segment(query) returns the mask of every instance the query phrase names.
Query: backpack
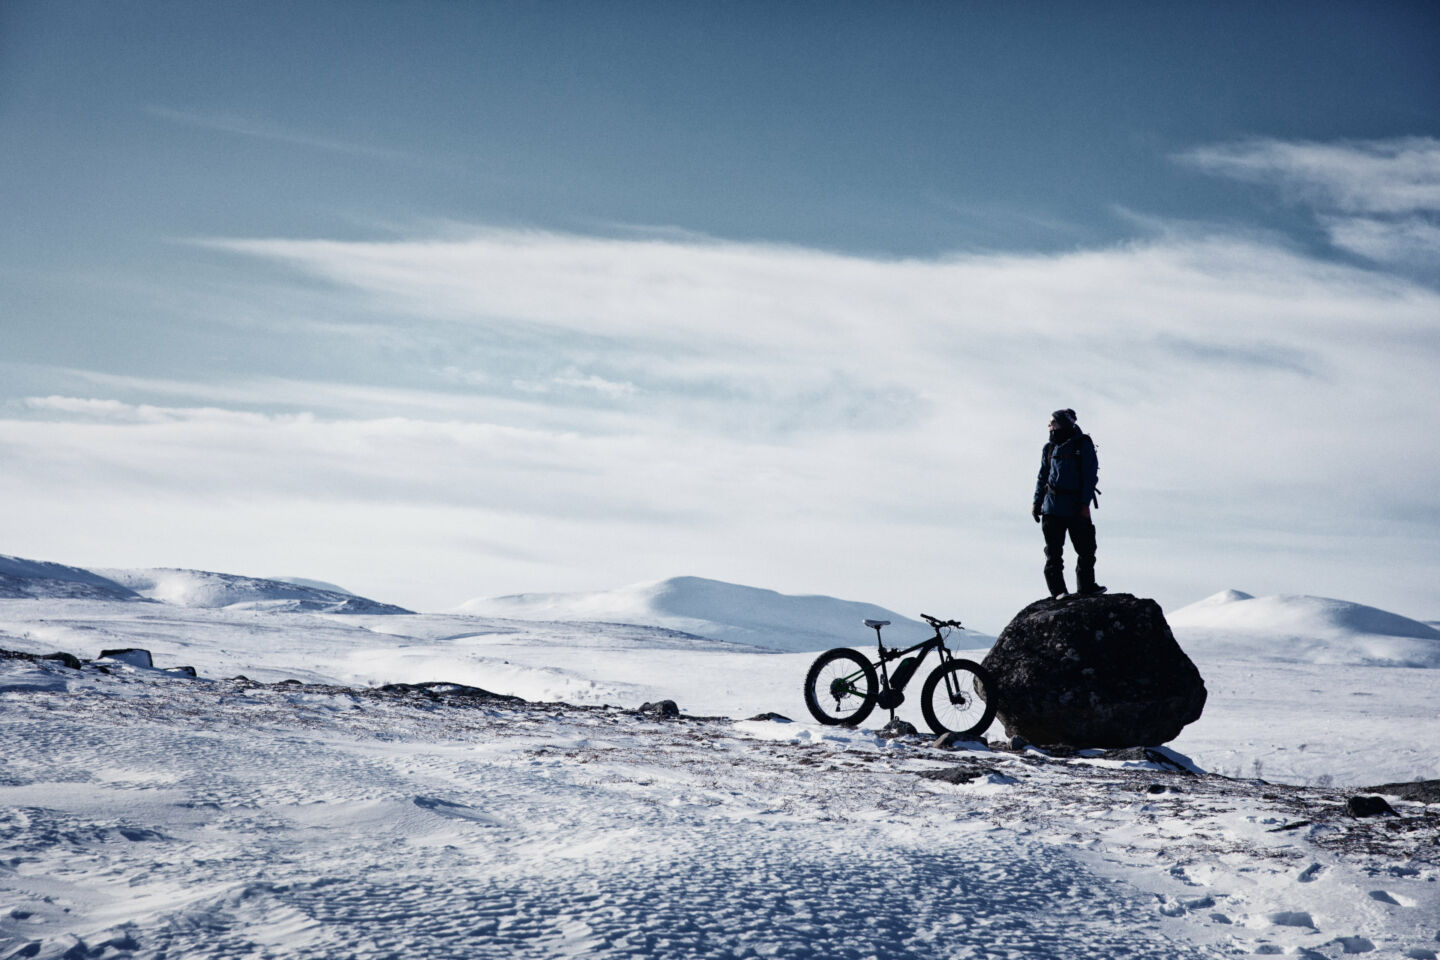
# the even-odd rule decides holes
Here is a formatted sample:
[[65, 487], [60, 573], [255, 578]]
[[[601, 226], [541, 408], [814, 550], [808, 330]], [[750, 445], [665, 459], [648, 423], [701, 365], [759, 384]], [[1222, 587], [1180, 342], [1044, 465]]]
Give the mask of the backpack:
[[[1052, 486], [1049, 481], [1051, 470], [1050, 466], [1055, 456], [1054, 451], [1057, 444], [1051, 442], [1046, 445], [1046, 464], [1047, 490], [1053, 493], [1077, 493], [1084, 488], [1070, 489], [1063, 489]], [[1096, 451], [1097, 485], [1093, 492], [1091, 500], [1096, 510], [1099, 506], [1098, 499], [1102, 492], [1098, 487], [1098, 446], [1091, 440], [1092, 450]], [[1079, 464], [1080, 452], [1077, 444], [1074, 452], [1062, 455], [1066, 459], [1072, 458], [1076, 460], [1076, 472], [1079, 473]], [[1081, 433], [1076, 436], [1083, 436], [1089, 439], [1088, 435]]]

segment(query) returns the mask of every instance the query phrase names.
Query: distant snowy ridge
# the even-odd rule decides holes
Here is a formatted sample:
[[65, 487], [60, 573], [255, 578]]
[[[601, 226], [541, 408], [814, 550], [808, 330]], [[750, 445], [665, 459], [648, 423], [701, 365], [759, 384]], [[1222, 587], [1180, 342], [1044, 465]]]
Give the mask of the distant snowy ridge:
[[403, 614], [411, 611], [341, 591], [311, 587], [290, 582], [247, 577], [225, 573], [171, 568], [109, 569], [96, 571], [144, 597], [180, 606], [200, 608], [257, 609], [294, 612], [387, 614]]
[[[932, 634], [928, 626], [877, 605], [822, 596], [799, 596], [692, 576], [684, 576], [591, 593], [538, 593], [474, 599], [457, 608], [457, 613], [528, 620], [613, 622], [664, 627], [708, 638], [780, 652], [818, 651], [837, 646], [874, 644], [874, 633], [863, 625], [864, 618], [892, 621], [883, 631], [887, 644], [915, 644]], [[964, 649], [987, 646], [993, 639], [967, 630], [954, 632], [949, 642], [953, 648]], [[954, 617], [959, 611], [926, 611], [936, 616]]]
[[85, 569], [54, 563], [0, 555], [0, 598], [30, 598], [132, 600], [141, 599], [134, 591], [115, 581]]
[[1440, 631], [1429, 624], [1362, 604], [1321, 597], [1288, 595], [1258, 597], [1229, 589], [1166, 615], [1182, 647], [1198, 659], [1214, 658], [1275, 660], [1293, 662], [1440, 668]]
[[335, 584], [324, 581], [301, 577], [281, 576], [271, 576], [263, 578], [271, 581], [351, 596], [356, 596], [353, 592]]

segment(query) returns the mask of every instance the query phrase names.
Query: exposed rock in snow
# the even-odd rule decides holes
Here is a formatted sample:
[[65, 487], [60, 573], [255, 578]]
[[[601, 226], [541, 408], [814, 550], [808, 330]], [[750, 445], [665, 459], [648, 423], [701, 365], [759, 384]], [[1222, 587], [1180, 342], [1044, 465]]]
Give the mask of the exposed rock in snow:
[[153, 660], [150, 651], [141, 648], [103, 649], [100, 654], [100, 659], [108, 659], [134, 666], [149, 669], [154, 667]]
[[[604, 592], [525, 594], [470, 600], [457, 611], [474, 615], [550, 621], [594, 621], [661, 626], [704, 637], [771, 650], [791, 652], [818, 651], [838, 646], [873, 644], [873, 634], [862, 625], [865, 619], [890, 620], [884, 636], [888, 644], [909, 646], [931, 635], [927, 625], [872, 604], [821, 596], [798, 596], [697, 577], [678, 577]], [[968, 630], [956, 632], [948, 642], [953, 650], [988, 646], [992, 638]], [[927, 611], [939, 616], [963, 616], [963, 611]]]
[[897, 717], [887, 722], [875, 735], [881, 739], [891, 739], [915, 737], [919, 736], [919, 731], [913, 724]]
[[1040, 744], [1064, 744], [1080, 747], [1119, 747], [1159, 745], [1175, 738], [1184, 726], [1201, 717], [1207, 690], [1196, 667], [1175, 642], [1160, 607], [1152, 600], [1119, 594], [1038, 601], [1026, 607], [1005, 627], [983, 664], [993, 677], [999, 717], [1007, 733]]
[[1348, 798], [1346, 806], [1346, 810], [1349, 815], [1358, 818], [1377, 816], [1399, 816], [1396, 812], [1383, 797], [1368, 795], [1358, 795]]
[[1424, 667], [1440, 667], [1440, 631], [1425, 623], [1362, 604], [1321, 597], [1288, 595], [1253, 597], [1230, 589], [1168, 614], [1169, 623], [1184, 647], [1198, 659], [1277, 660], [1295, 662]]
[[1440, 780], [1423, 780], [1410, 782], [1382, 784], [1363, 788], [1366, 793], [1384, 794], [1408, 801], [1427, 804], [1440, 803]]

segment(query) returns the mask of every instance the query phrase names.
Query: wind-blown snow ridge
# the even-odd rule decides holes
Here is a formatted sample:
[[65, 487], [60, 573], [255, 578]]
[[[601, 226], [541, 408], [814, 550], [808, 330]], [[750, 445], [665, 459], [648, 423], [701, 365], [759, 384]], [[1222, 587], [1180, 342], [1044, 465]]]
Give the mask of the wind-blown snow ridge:
[[112, 569], [99, 572], [143, 597], [184, 607], [262, 609], [299, 612], [394, 614], [411, 612], [405, 609], [348, 593], [287, 582], [205, 571], [170, 568]]
[[326, 582], [293, 578], [262, 579], [216, 572], [171, 568], [131, 569], [89, 569], [11, 556], [0, 556], [0, 598], [154, 601], [192, 608], [210, 609], [225, 608], [273, 610], [279, 612], [397, 614], [410, 613], [403, 608], [361, 597]]
[[[823, 650], [842, 645], [865, 645], [874, 642], [874, 633], [862, 625], [865, 618], [892, 621], [883, 633], [887, 643], [911, 645], [925, 639], [932, 631], [923, 623], [873, 604], [820, 596], [799, 596], [693, 576], [683, 576], [601, 592], [522, 594], [471, 600], [457, 609], [460, 613], [525, 620], [618, 622], [665, 627], [708, 638], [775, 651], [794, 652]], [[991, 639], [969, 631], [957, 631], [949, 643], [959, 649], [986, 646]], [[959, 611], [936, 611], [932, 615], [960, 619]]]
[[0, 598], [57, 598], [131, 600], [141, 599], [135, 592], [115, 581], [88, 570], [57, 563], [0, 555]]
[[1440, 631], [1425, 623], [1373, 607], [1337, 599], [1298, 595], [1253, 596], [1229, 589], [1169, 614], [1167, 619], [1186, 650], [1201, 658], [1262, 659], [1294, 662], [1426, 667], [1440, 667]]

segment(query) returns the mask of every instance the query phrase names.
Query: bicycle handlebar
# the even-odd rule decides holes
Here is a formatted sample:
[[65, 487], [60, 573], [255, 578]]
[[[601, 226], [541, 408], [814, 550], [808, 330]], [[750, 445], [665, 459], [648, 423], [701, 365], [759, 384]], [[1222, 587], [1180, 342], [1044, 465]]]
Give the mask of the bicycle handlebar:
[[941, 620], [922, 613], [920, 617], [933, 627], [937, 628], [946, 627], [961, 628], [961, 623], [956, 620]]

